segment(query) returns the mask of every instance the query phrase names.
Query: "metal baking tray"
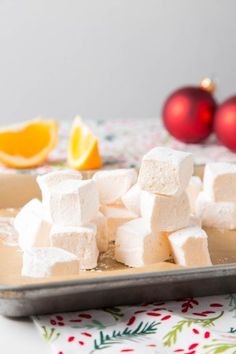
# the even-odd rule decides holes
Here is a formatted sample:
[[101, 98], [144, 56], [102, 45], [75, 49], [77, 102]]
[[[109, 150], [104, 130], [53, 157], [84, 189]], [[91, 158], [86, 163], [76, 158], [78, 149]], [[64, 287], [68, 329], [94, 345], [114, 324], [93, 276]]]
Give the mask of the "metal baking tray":
[[[165, 262], [135, 269], [126, 267], [114, 261], [112, 257], [112, 246], [107, 254], [103, 255], [100, 260], [98, 270], [94, 271], [82, 272], [77, 276], [69, 277], [55, 277], [47, 279], [36, 279], [24, 278], [20, 276], [21, 262], [21, 251], [16, 247], [10, 247], [5, 245], [0, 236], [0, 314], [12, 317], [17, 317], [92, 308], [109, 307], [117, 305], [154, 302], [162, 300], [180, 299], [186, 297], [211, 295], [236, 292], [236, 231], [228, 231], [212, 229], [207, 229], [209, 240], [209, 247], [214, 266], [188, 269], [179, 267], [173, 264]], [[40, 192], [35, 181], [35, 176], [24, 175], [2, 174], [0, 178], [0, 204], [1, 214], [13, 213], [16, 211], [8, 208], [18, 208], [35, 196], [40, 198]], [[203, 173], [200, 169], [198, 174]]]

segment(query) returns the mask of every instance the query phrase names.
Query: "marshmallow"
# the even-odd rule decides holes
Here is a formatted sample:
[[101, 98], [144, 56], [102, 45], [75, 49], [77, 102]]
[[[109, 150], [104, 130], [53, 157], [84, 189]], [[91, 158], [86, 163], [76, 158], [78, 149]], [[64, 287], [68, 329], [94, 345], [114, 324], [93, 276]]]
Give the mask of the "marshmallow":
[[141, 197], [141, 213], [142, 217], [146, 220], [148, 226], [154, 233], [160, 231], [164, 231], [169, 232], [174, 231], [187, 226], [189, 222], [190, 208], [188, 198], [185, 192], [179, 195], [171, 197], [157, 194], [153, 194], [142, 190]]
[[114, 203], [120, 199], [129, 189], [137, 180], [137, 172], [133, 169], [118, 169], [114, 170], [106, 170], [97, 172], [93, 175], [93, 179], [96, 183], [98, 190], [100, 202], [102, 204], [110, 204]]
[[190, 227], [191, 226], [197, 226], [201, 227], [202, 226], [202, 222], [201, 218], [194, 214], [191, 214], [189, 218], [189, 222], [188, 226]]
[[129, 210], [136, 214], [138, 216], [142, 215], [141, 214], [140, 208], [140, 204], [141, 190], [138, 184], [134, 184], [121, 198], [121, 200], [125, 207]]
[[186, 189], [187, 197], [188, 195], [191, 211], [193, 213], [195, 213], [195, 206], [196, 200], [198, 196], [202, 189], [202, 182], [200, 178], [196, 176], [192, 176]]
[[76, 171], [64, 170], [60, 170], [62, 171], [55, 171], [42, 175], [38, 176], [36, 180], [40, 187], [42, 189], [46, 188], [49, 189], [62, 182], [66, 180], [82, 180], [82, 176], [80, 172]]
[[0, 239], [3, 239], [4, 243], [5, 244], [9, 246], [17, 246], [18, 242], [18, 238], [19, 236], [15, 228], [14, 227], [14, 217], [5, 216], [1, 216], [0, 219]]
[[143, 158], [142, 161], [138, 181], [141, 189], [151, 192], [170, 196], [178, 194], [184, 191], [188, 184], [193, 171], [193, 161], [192, 154], [163, 147], [156, 147], [148, 152]]
[[201, 192], [198, 197], [196, 201], [196, 214], [202, 221], [202, 225], [205, 226], [218, 228], [229, 229], [229, 230], [236, 229], [236, 203], [228, 202], [213, 202], [209, 197], [205, 195], [205, 192]]
[[54, 225], [50, 234], [51, 246], [61, 248], [75, 255], [79, 258], [80, 262], [80, 268], [84, 270], [85, 269], [91, 269], [97, 267], [98, 252], [96, 238], [96, 225], [90, 225], [81, 227], [77, 227], [65, 226]]
[[57, 248], [53, 247], [45, 248], [34, 248], [30, 251], [24, 252], [23, 257], [23, 265], [21, 274], [24, 276], [33, 277], [37, 278], [55, 276], [70, 275], [74, 275], [78, 274], [80, 270], [80, 266], [79, 259], [74, 255], [64, 250]]
[[168, 238], [170, 243], [175, 262], [176, 263], [182, 266], [197, 267], [204, 266], [208, 266], [212, 265], [208, 249], [207, 235], [204, 230], [199, 227], [189, 227], [182, 229], [170, 234]]
[[24, 250], [28, 250], [34, 247], [44, 247], [49, 246], [49, 235], [51, 228], [51, 224], [45, 212], [41, 203], [38, 199], [33, 199], [24, 206], [20, 211], [15, 218], [14, 222], [14, 226], [19, 235], [18, 241], [20, 248]]
[[117, 230], [117, 235], [115, 245], [115, 259], [119, 262], [123, 263], [131, 267], [140, 267], [145, 265], [154, 263], [164, 261], [170, 258], [170, 246], [169, 248], [167, 237], [165, 233], [153, 234], [151, 232], [146, 225], [145, 220], [138, 218], [120, 226]]
[[103, 206], [101, 207], [101, 211], [106, 218], [107, 219], [108, 237], [109, 241], [114, 241], [116, 237], [116, 232], [118, 227], [123, 224], [126, 223], [131, 220], [137, 218], [136, 214], [135, 214], [122, 206], [123, 205], [118, 205], [108, 206]]
[[236, 165], [228, 163], [210, 163], [205, 166], [203, 185], [204, 183], [204, 193], [212, 200], [216, 202], [236, 202]]
[[109, 238], [107, 224], [107, 220], [105, 216], [100, 212], [98, 212], [98, 214], [97, 218], [92, 222], [96, 225], [97, 229], [96, 237], [97, 241], [97, 245], [99, 252], [106, 252], [108, 249], [109, 242]]
[[60, 183], [51, 189], [49, 196], [49, 208], [50, 216], [53, 222], [60, 225], [69, 226], [76, 226], [85, 225], [92, 220], [96, 218], [99, 208], [99, 204], [98, 195], [95, 182], [91, 180], [83, 180], [79, 181], [75, 180], [70, 180], [64, 181]]
[[50, 189], [55, 186], [59, 184], [61, 182], [68, 180], [81, 180], [82, 176], [80, 172], [76, 171], [64, 170], [60, 171], [54, 171], [37, 177], [36, 180], [41, 190], [42, 196], [42, 202], [47, 211], [49, 208], [49, 199]]

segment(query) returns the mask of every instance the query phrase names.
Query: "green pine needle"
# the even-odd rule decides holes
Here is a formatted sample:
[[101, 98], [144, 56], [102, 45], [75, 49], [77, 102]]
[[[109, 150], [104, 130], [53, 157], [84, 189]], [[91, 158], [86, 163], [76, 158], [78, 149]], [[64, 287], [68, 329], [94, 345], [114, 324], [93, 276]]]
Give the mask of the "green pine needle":
[[217, 316], [209, 318], [210, 319], [200, 319], [190, 318], [182, 320], [181, 320], [174, 326], [173, 327], [171, 331], [166, 334], [163, 338], [164, 342], [163, 343], [164, 346], [169, 347], [177, 342], [177, 335], [182, 332], [182, 331], [185, 326], [189, 327], [194, 323], [198, 323], [202, 325], [203, 327], [214, 326], [214, 322], [218, 319], [223, 316], [224, 312], [225, 311], [221, 311]]
[[116, 321], [120, 319], [120, 318], [124, 316], [124, 314], [122, 313], [120, 308], [118, 307], [115, 307], [111, 308], [106, 308], [102, 309], [105, 310], [103, 311], [111, 315]]
[[[217, 354], [226, 353], [229, 349], [230, 351], [231, 349], [230, 354], [236, 354], [236, 345], [235, 343], [229, 343], [219, 342], [215, 342], [215, 343], [207, 345], [204, 345], [203, 349], [210, 349], [205, 353], [208, 354]], [[232, 349], [235, 349], [235, 350], [232, 351]], [[217, 341], [216, 339], [215, 341]]]
[[40, 327], [42, 328], [42, 335], [45, 341], [49, 342], [53, 342], [58, 339], [61, 334], [61, 333], [58, 332], [57, 333], [55, 328], [52, 328], [45, 326]]
[[109, 347], [114, 344], [118, 344], [123, 340], [127, 340], [134, 341], [140, 339], [144, 336], [156, 333], [157, 329], [157, 327], [160, 323], [161, 322], [156, 322], [154, 321], [150, 323], [143, 324], [143, 322], [140, 322], [138, 326], [134, 329], [127, 327], [123, 330], [118, 331], [116, 330], [113, 331], [112, 334], [104, 334], [102, 330], [99, 333], [99, 339], [95, 339], [94, 342], [94, 349], [90, 354], [94, 353], [97, 350], [105, 349]]
[[85, 325], [78, 324], [70, 326], [71, 328], [82, 329], [80, 328], [87, 329], [91, 329], [96, 328], [101, 330], [105, 328], [105, 327], [102, 322], [101, 322], [97, 320], [92, 320], [91, 323], [88, 323]]

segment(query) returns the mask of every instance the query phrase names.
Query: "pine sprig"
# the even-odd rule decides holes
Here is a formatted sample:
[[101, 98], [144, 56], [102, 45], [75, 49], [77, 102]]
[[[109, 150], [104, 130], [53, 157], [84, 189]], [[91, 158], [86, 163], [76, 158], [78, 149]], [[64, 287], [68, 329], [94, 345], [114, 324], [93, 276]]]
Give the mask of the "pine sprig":
[[83, 328], [84, 329], [92, 329], [94, 328], [99, 329], [101, 330], [105, 328], [105, 327], [102, 322], [101, 322], [97, 320], [92, 320], [91, 323], [87, 323], [86, 325], [81, 324], [83, 325], [78, 324], [70, 326], [71, 328], [75, 328], [79, 329]]
[[50, 328], [46, 326], [43, 326], [41, 327], [42, 331], [42, 335], [45, 341], [49, 342], [53, 342], [58, 339], [61, 334], [62, 333], [57, 332], [55, 328]]
[[201, 324], [203, 327], [214, 326], [214, 322], [221, 317], [224, 313], [224, 310], [217, 315], [217, 316], [209, 318], [210, 319], [200, 319], [190, 318], [182, 320], [181, 320], [173, 327], [171, 331], [166, 334], [163, 338], [164, 342], [163, 343], [164, 346], [169, 347], [174, 344], [176, 343], [177, 337], [178, 334], [181, 333], [184, 327], [190, 327], [192, 324], [197, 323]]
[[199, 319], [200, 322], [198, 323], [201, 323], [203, 327], [214, 326], [215, 326], [215, 323], [214, 322], [218, 319], [223, 316], [224, 312], [225, 311], [221, 311], [217, 316], [209, 318], [210, 319], [205, 319], [203, 320]]
[[110, 345], [117, 344], [121, 342], [123, 340], [127, 340], [134, 341], [140, 339], [144, 336], [156, 333], [157, 329], [157, 327], [160, 323], [161, 322], [156, 322], [154, 321], [150, 323], [143, 324], [143, 321], [141, 321], [138, 326], [134, 329], [127, 327], [122, 331], [118, 331], [114, 330], [111, 334], [106, 334], [102, 331], [99, 332], [99, 339], [95, 339], [94, 342], [94, 349], [90, 354], [94, 353], [96, 350], [100, 350], [105, 349], [110, 347]]
[[180, 320], [174, 327], [173, 325], [173, 329], [164, 336], [163, 339], [164, 340], [163, 345], [167, 347], [170, 347], [171, 345], [176, 343], [178, 333], [181, 333], [183, 329], [185, 326], [190, 327], [196, 321], [189, 319], [187, 320]]
[[229, 350], [235, 349], [234, 351], [230, 351], [230, 354], [236, 354], [236, 344], [234, 343], [228, 343], [220, 342], [216, 342], [216, 343], [205, 345], [202, 347], [205, 349], [211, 349], [207, 351], [206, 354], [219, 354], [227, 352]]
[[104, 312], [105, 312], [111, 315], [116, 321], [120, 319], [120, 318], [124, 316], [124, 314], [122, 313], [120, 308], [118, 307], [114, 307], [112, 308], [103, 308]]

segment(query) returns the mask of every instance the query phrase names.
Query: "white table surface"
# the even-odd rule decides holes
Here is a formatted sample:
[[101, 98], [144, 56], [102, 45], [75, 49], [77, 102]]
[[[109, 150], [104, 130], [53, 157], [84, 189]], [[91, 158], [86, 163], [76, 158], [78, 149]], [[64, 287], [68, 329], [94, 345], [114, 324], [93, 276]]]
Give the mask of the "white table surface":
[[17, 319], [7, 318], [0, 316], [0, 354], [14, 354], [18, 353], [29, 354], [49, 354], [51, 353], [49, 345], [41, 338], [36, 327], [29, 318]]

